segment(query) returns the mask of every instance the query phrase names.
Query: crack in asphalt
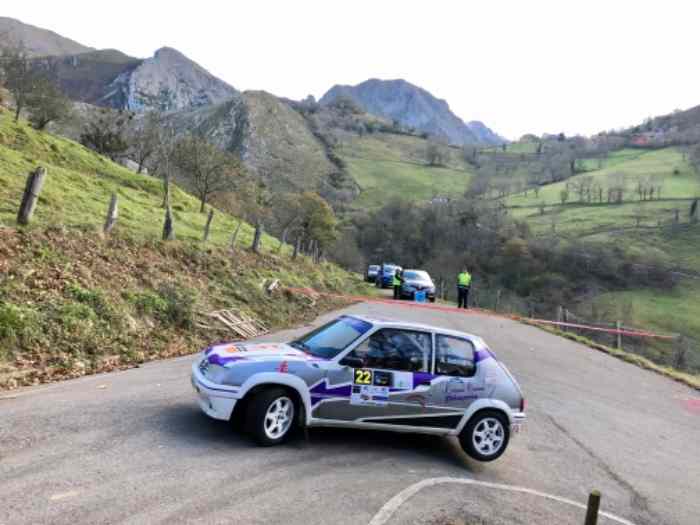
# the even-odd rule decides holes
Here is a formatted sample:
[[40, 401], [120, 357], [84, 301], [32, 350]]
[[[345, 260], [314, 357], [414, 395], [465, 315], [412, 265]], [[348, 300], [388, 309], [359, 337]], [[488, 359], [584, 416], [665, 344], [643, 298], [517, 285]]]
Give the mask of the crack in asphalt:
[[617, 483], [632, 495], [631, 508], [635, 513], [635, 517], [641, 524], [656, 525], [664, 521], [657, 514], [650, 509], [648, 499], [639, 492], [633, 485], [612, 469], [608, 463], [607, 463], [590, 448], [577, 438], [562, 425], [551, 415], [545, 414], [552, 424], [595, 461], [601, 469]]

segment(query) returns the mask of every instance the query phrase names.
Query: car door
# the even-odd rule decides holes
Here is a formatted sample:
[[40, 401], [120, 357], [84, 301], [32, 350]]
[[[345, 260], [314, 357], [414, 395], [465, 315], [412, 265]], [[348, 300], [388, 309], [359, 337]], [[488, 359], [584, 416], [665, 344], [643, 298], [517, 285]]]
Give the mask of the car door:
[[485, 395], [485, 389], [482, 377], [477, 374], [476, 351], [475, 346], [469, 339], [455, 336], [437, 333], [435, 337], [435, 360], [434, 377], [431, 383], [429, 400], [431, 408], [457, 415], [445, 420], [454, 428], [458, 426], [463, 414], [474, 401]]
[[338, 370], [329, 370], [329, 377], [344, 378], [349, 382], [350, 395], [343, 399], [334, 399], [319, 406], [314, 412], [314, 418], [348, 421], [361, 421], [391, 424], [410, 424], [409, 420], [423, 412], [426, 402], [419, 391], [429, 392], [430, 373], [432, 362], [432, 336], [430, 332], [397, 328], [381, 328], [373, 333], [340, 360]]

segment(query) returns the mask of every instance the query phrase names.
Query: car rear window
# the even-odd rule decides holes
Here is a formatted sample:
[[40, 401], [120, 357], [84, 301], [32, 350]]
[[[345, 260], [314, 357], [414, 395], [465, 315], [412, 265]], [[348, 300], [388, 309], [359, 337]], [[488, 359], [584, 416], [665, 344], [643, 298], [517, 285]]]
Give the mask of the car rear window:
[[430, 277], [427, 272], [421, 271], [404, 271], [403, 275], [404, 279], [416, 280], [427, 281], [431, 281]]

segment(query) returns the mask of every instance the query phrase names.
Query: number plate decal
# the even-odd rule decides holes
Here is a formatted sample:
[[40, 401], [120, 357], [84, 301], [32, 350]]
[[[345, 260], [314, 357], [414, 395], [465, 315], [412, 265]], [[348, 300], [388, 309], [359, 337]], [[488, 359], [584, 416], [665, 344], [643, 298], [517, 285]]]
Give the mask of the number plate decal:
[[368, 369], [354, 369], [354, 383], [361, 385], [372, 385], [372, 376], [373, 378], [372, 370]]

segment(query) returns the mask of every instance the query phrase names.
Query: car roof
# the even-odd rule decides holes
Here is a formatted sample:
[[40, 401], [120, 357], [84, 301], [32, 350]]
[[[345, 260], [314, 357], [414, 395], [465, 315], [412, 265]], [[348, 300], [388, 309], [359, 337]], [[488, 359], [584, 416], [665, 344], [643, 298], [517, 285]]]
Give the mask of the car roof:
[[394, 319], [382, 318], [378, 318], [369, 316], [350, 314], [346, 314], [346, 317], [350, 317], [370, 323], [375, 326], [380, 327], [389, 327], [394, 328], [398, 327], [417, 330], [438, 332], [442, 334], [482, 341], [480, 337], [470, 333], [453, 330], [446, 328], [418, 323], [411, 322]]
[[406, 273], [410, 272], [421, 273], [428, 275], [430, 278], [430, 274], [425, 270], [417, 269], [404, 269], [403, 271]]

